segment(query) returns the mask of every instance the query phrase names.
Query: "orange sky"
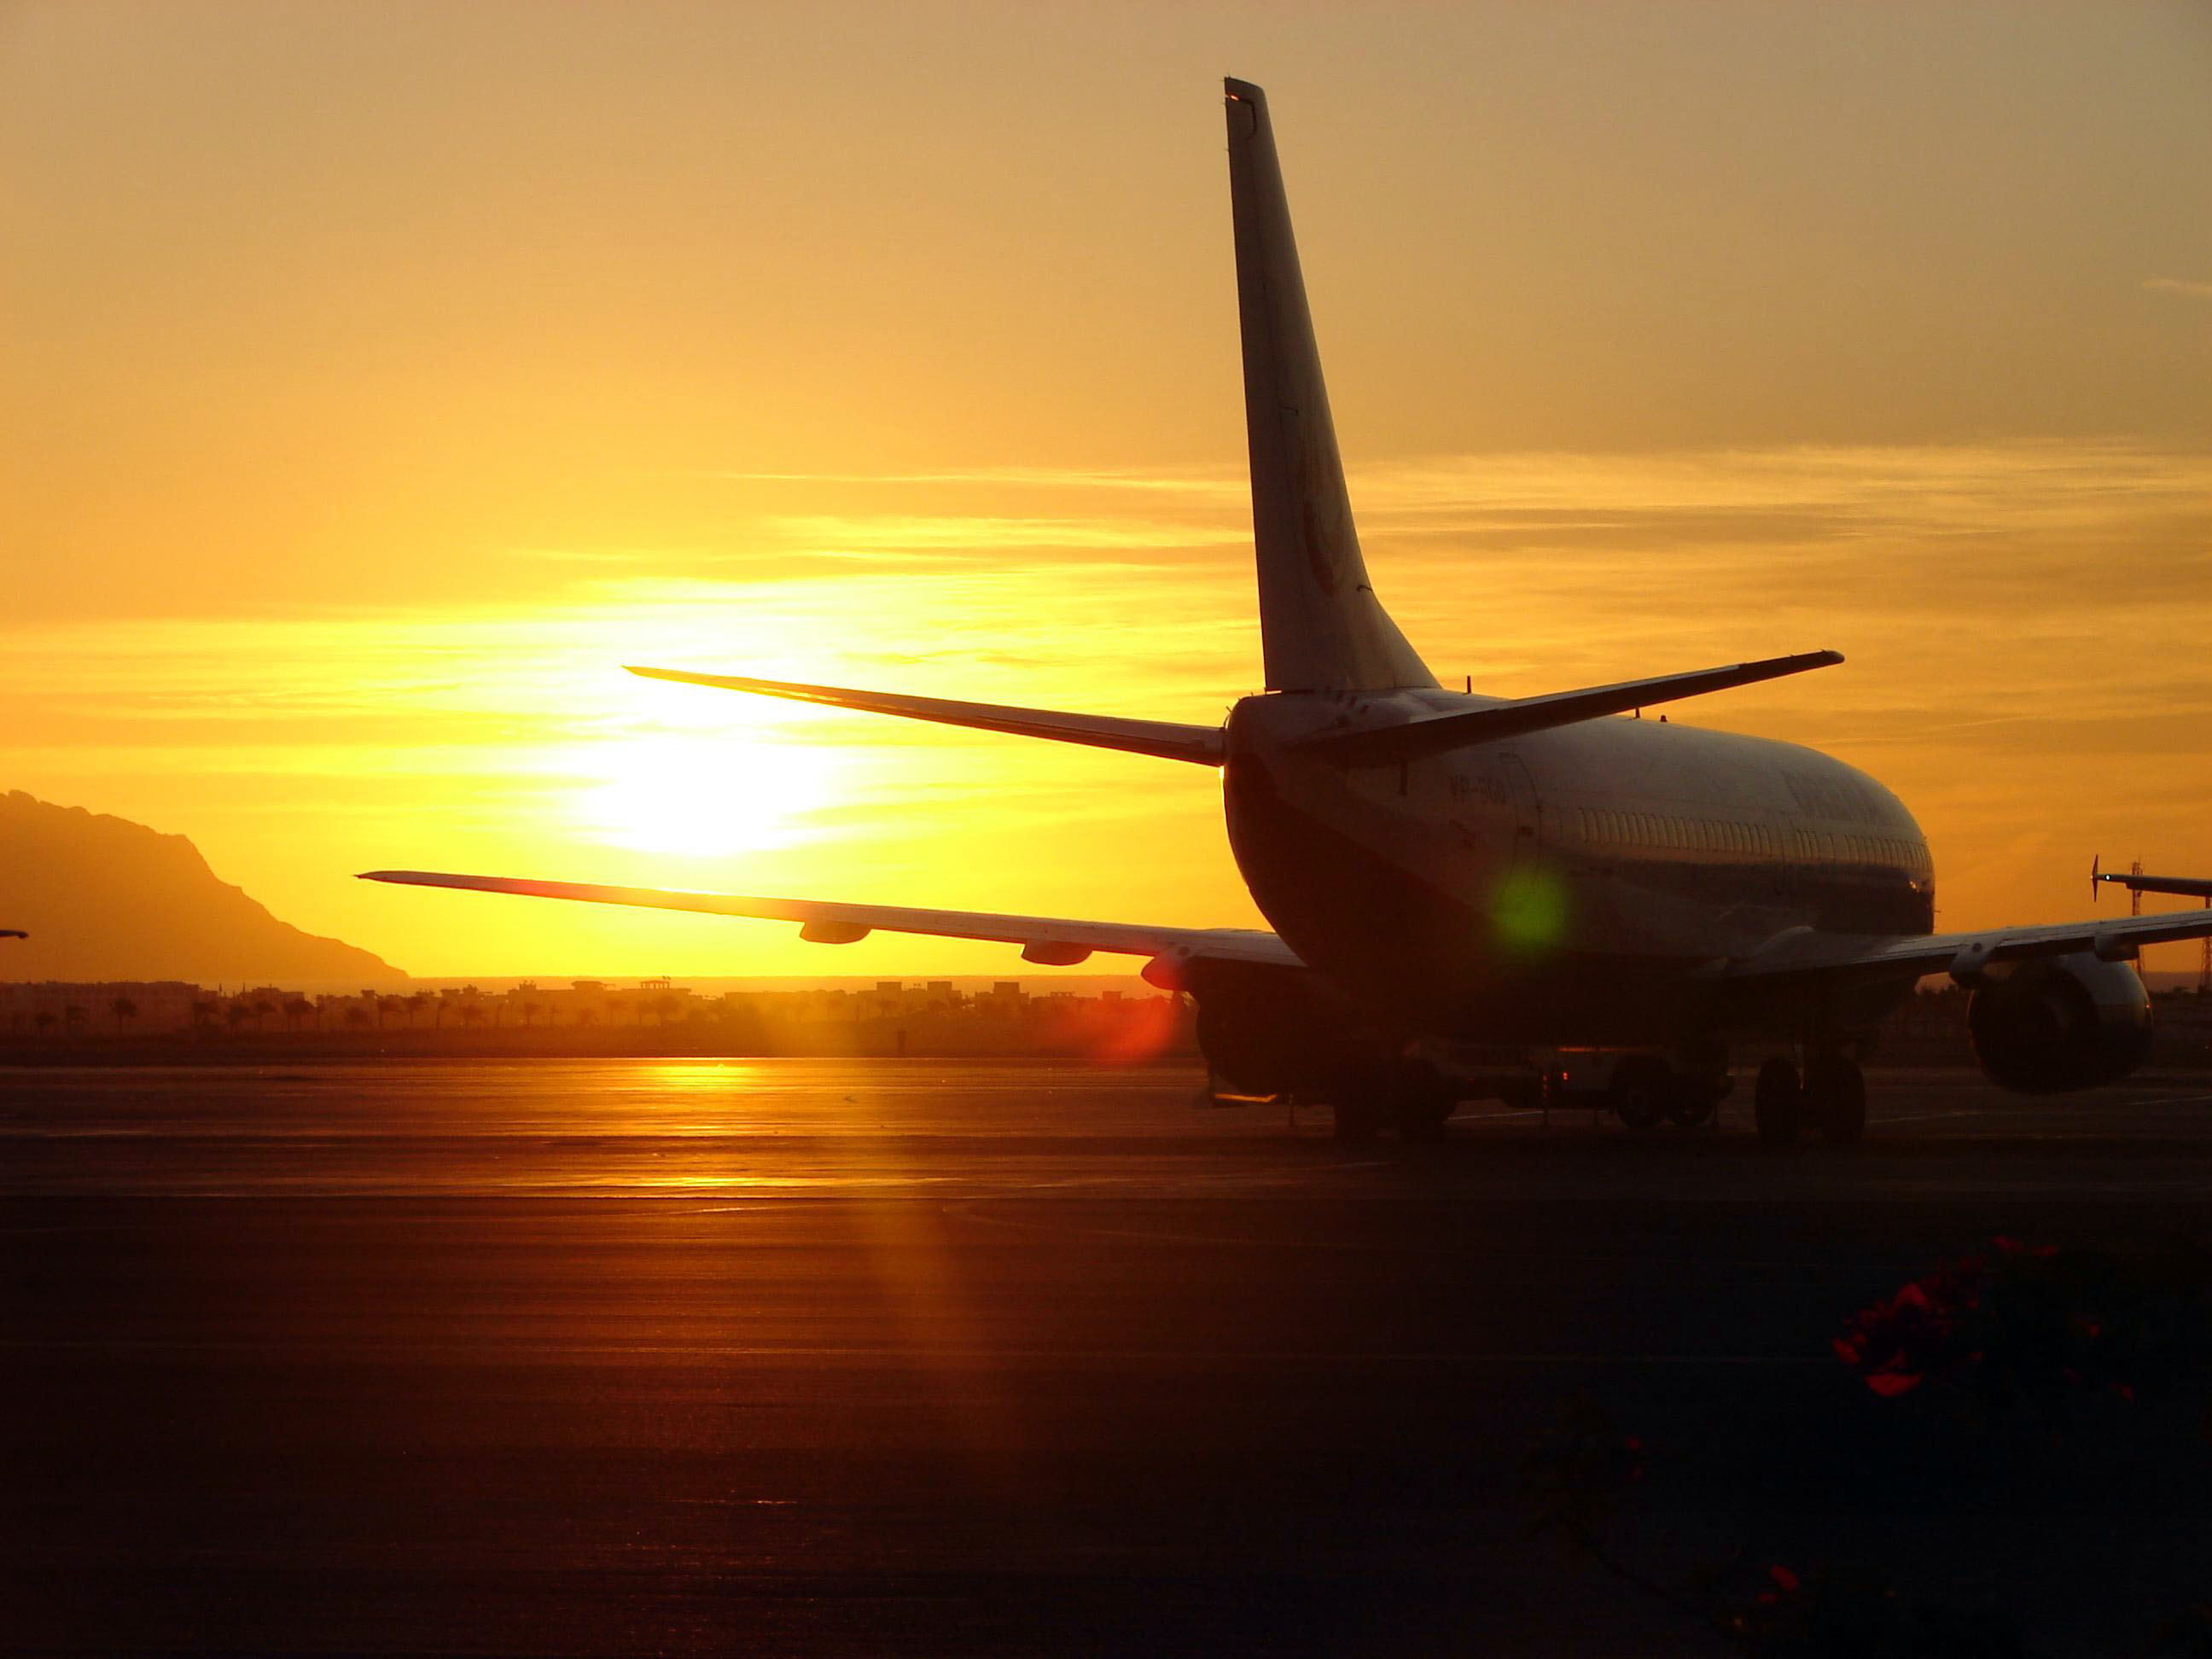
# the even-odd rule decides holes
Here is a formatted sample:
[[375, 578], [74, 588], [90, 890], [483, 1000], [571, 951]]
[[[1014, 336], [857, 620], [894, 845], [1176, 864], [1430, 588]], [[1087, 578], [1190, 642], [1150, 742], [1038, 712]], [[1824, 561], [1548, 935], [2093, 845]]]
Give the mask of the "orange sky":
[[81, 2], [0, 12], [0, 497], [10, 603], [0, 620], [0, 785], [177, 830], [279, 915], [426, 974], [1010, 972], [999, 947], [878, 939], [831, 952], [764, 926], [367, 887], [348, 872], [391, 864], [1197, 923], [1249, 921], [1206, 771], [635, 682], [632, 660], [1192, 720], [1257, 685], [1218, 76], [1268, 86], [1370, 560], [1382, 594], [1437, 671], [1512, 694], [1829, 646], [1847, 666], [1685, 708], [1686, 718], [1819, 744], [1898, 787], [1932, 834], [1945, 927], [2081, 914], [2087, 858], [2212, 870], [2212, 15], [2197, 7], [1280, 7], [112, 5]]

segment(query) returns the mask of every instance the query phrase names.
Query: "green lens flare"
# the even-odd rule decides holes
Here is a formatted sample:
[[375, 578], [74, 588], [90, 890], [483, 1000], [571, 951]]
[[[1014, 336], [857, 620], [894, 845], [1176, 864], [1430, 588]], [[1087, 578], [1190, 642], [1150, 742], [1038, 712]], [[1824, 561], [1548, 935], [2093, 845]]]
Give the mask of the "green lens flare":
[[1510, 951], [1538, 951], [1553, 947], [1563, 935], [1566, 916], [1566, 897], [1564, 884], [1556, 877], [1540, 871], [1518, 871], [1506, 875], [1493, 894], [1490, 910], [1497, 941]]

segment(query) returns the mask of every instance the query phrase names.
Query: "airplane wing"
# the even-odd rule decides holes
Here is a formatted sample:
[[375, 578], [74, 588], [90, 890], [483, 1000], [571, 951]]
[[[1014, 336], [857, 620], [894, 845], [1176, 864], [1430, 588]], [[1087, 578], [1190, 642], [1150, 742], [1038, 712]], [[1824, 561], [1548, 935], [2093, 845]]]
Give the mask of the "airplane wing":
[[1710, 976], [1735, 981], [1862, 970], [1950, 974], [1966, 982], [1989, 964], [2039, 956], [2091, 952], [2107, 961], [2130, 958], [2144, 945], [2212, 935], [2212, 910], [2198, 910], [1929, 935], [1844, 936], [1802, 929], [1784, 933], [1753, 956], [1716, 965]]
[[1276, 934], [1258, 930], [1182, 928], [1006, 915], [546, 881], [428, 872], [381, 871], [364, 872], [359, 878], [396, 884], [505, 893], [800, 923], [800, 937], [814, 943], [853, 943], [876, 931], [997, 941], [1021, 945], [1023, 959], [1052, 966], [1074, 965], [1095, 953], [1151, 957], [1144, 976], [1165, 988], [1176, 988], [1180, 964], [1200, 960], [1302, 970], [1304, 963]]
[[11, 928], [0, 928], [0, 937], [25, 939], [29, 936], [26, 931]]

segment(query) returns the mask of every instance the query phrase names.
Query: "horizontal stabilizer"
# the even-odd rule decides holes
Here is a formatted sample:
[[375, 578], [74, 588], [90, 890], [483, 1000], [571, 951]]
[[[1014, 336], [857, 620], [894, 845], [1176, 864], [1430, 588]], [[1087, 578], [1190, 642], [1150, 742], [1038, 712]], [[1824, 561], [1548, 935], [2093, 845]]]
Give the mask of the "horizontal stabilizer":
[[1215, 766], [1222, 764], [1225, 741], [1219, 727], [1060, 712], [632, 665], [627, 671], [644, 678], [704, 686], [966, 727], [1048, 739]]
[[1385, 765], [1617, 714], [1647, 706], [1797, 673], [1844, 661], [1838, 652], [1821, 651], [1498, 702], [1472, 710], [1443, 713], [1388, 726], [1320, 734], [1295, 745], [1300, 752], [1345, 766]]

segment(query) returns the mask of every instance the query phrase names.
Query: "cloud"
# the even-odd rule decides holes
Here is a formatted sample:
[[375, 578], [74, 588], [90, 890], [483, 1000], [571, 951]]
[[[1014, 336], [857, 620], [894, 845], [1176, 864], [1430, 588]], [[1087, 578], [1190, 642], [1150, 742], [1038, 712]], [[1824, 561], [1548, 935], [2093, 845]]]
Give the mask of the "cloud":
[[[521, 598], [432, 605], [382, 601], [268, 615], [0, 623], [0, 781], [210, 836], [231, 869], [294, 865], [302, 895], [331, 870], [437, 857], [586, 876], [611, 869], [576, 802], [626, 744], [671, 742], [710, 768], [790, 744], [827, 757], [835, 787], [797, 815], [808, 839], [722, 876], [765, 890], [909, 892], [918, 902], [1087, 906], [1121, 915], [1143, 881], [1195, 921], [1237, 913], [1212, 789], [1204, 775], [1125, 757], [646, 682], [619, 672], [630, 661], [1169, 719], [1212, 720], [1261, 678], [1242, 476], [1171, 469], [1157, 491], [1048, 471], [882, 477], [872, 497], [817, 478], [729, 525], [727, 542], [550, 550]], [[2115, 442], [1581, 454], [1534, 453], [1415, 458], [1359, 467], [1350, 480], [1377, 588], [1442, 679], [1519, 695], [1814, 646], [1844, 649], [1847, 665], [1685, 706], [1677, 718], [1814, 744], [1867, 766], [1905, 796], [1937, 841], [1948, 927], [2076, 912], [2075, 870], [2093, 849], [2202, 863], [2203, 733], [2212, 727], [2212, 455]], [[1109, 896], [1049, 895], [1061, 848], [1111, 823], [1112, 846], [1149, 849]]]
[[1240, 505], [1246, 499], [1243, 478], [1220, 469], [1190, 466], [1133, 470], [1036, 467], [945, 470], [914, 472], [815, 472], [720, 471], [690, 474], [750, 483], [877, 486], [951, 486], [1170, 495]]
[[811, 548], [1013, 550], [1157, 550], [1227, 545], [1249, 542], [1249, 529], [1240, 537], [1231, 526], [1199, 523], [1164, 523], [1108, 517], [1026, 517], [886, 514], [802, 515], [775, 518], [766, 521], [777, 534]]
[[2146, 280], [2142, 286], [2148, 290], [2173, 294], [2196, 300], [2212, 301], [2212, 282], [2195, 281], [2167, 277], [2155, 277]]

